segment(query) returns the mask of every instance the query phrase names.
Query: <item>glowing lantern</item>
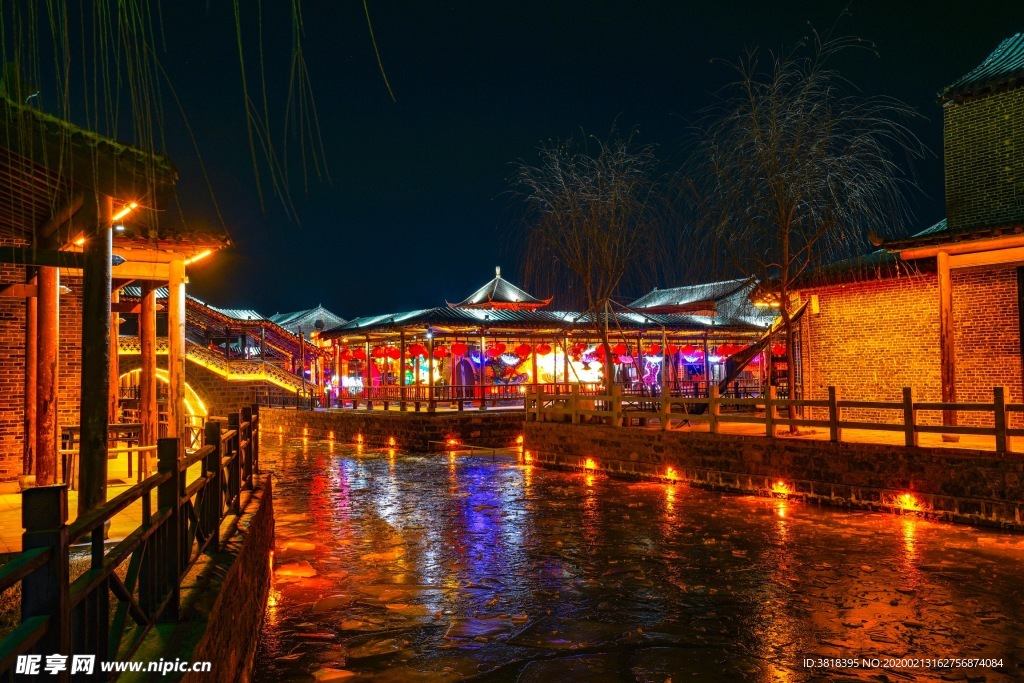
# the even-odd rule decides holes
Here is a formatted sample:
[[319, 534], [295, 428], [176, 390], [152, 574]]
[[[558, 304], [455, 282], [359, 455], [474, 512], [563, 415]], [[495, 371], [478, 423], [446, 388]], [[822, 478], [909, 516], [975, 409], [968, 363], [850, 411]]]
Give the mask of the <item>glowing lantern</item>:
[[595, 356], [601, 359], [604, 359], [606, 355], [604, 344], [603, 343], [597, 345], [594, 352]]
[[393, 360], [397, 360], [401, 358], [401, 352], [399, 348], [391, 346], [385, 348], [385, 353], [386, 357]]
[[492, 358], [496, 358], [500, 356], [504, 353], [506, 349], [506, 344], [499, 342], [497, 342], [488, 347], [486, 351], [488, 355]]
[[771, 489], [773, 494], [785, 496], [791, 493], [791, 489], [783, 480], [778, 480], [772, 484]]
[[660, 354], [662, 350], [661, 345], [657, 344], [650, 344], [645, 350], [645, 355], [651, 356], [655, 356]]
[[536, 347], [535, 351], [538, 356], [542, 356], [550, 354], [552, 350], [550, 345], [546, 344], [541, 344]]
[[352, 351], [352, 359], [361, 361], [366, 359], [366, 354], [365, 350], [361, 348], [358, 348]]
[[451, 351], [454, 356], [455, 355], [461, 356], [466, 354], [468, 350], [468, 345], [464, 343], [460, 342], [456, 342], [452, 344]]
[[624, 365], [629, 365], [633, 364], [635, 359], [631, 356], [627, 355], [622, 355], [617, 358], [617, 362], [618, 362]]
[[617, 355], [624, 355], [628, 353], [628, 346], [624, 343], [619, 343], [612, 347], [612, 352]]
[[342, 360], [347, 361], [353, 358], [353, 351], [344, 346], [339, 352], [339, 358]]
[[514, 352], [517, 356], [525, 358], [530, 354], [532, 349], [530, 345], [525, 343], [522, 343], [515, 348]]
[[411, 357], [422, 356], [426, 356], [428, 352], [426, 347], [422, 344], [418, 343], [415, 343], [407, 347], [407, 355]]
[[683, 356], [689, 358], [697, 356], [701, 352], [698, 348], [692, 345], [688, 344], [679, 349]]
[[723, 358], [729, 357], [734, 354], [734, 349], [733, 345], [729, 344], [722, 344], [717, 347], [715, 354]]
[[773, 356], [782, 356], [786, 355], [786, 346], [780, 343], [776, 343], [771, 348], [771, 352]]
[[388, 438], [388, 445], [393, 447], [394, 445], [395, 447], [396, 442], [395, 438], [393, 436]]
[[448, 356], [449, 352], [447, 348], [443, 345], [439, 345], [434, 348], [433, 354], [435, 359], [442, 359]]
[[679, 351], [679, 347], [675, 346], [676, 345], [669, 344], [667, 348], [667, 350], [668, 354], [674, 356]]
[[672, 467], [667, 467], [665, 473], [665, 478], [671, 481], [675, 481], [679, 478], [676, 470]]
[[572, 346], [571, 352], [571, 356], [572, 355], [578, 358], [587, 348], [587, 345], [584, 343], [578, 343]]
[[596, 465], [595, 461], [591, 458], [585, 458], [584, 469], [589, 470], [596, 470]]
[[371, 353], [371, 357], [377, 359], [381, 359], [387, 357], [387, 351], [386, 347], [379, 346], [372, 349]]
[[533, 458], [532, 454], [528, 451], [527, 450], [524, 454], [524, 462], [528, 464], [532, 463], [533, 462]]

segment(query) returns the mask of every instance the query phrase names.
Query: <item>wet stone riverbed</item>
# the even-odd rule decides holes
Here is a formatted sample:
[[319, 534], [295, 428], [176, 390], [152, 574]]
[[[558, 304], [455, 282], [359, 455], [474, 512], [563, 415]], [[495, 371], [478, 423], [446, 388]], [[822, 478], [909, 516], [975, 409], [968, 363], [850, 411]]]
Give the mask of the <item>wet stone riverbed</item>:
[[[276, 526], [275, 572], [255, 668], [258, 681], [650, 681], [957, 680], [1024, 681], [1024, 536], [931, 522], [914, 516], [844, 512], [780, 499], [725, 495], [670, 483], [631, 483], [594, 474], [551, 471], [521, 464], [516, 455], [407, 454], [273, 435], [262, 443], [262, 469], [274, 473]], [[927, 669], [914, 659], [996, 659], [968, 666]]]

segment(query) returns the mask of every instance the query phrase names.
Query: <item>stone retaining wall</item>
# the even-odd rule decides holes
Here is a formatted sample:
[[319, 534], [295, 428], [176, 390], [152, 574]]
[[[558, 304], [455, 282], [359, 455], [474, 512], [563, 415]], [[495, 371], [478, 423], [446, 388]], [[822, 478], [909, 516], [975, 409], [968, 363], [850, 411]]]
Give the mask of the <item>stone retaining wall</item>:
[[424, 452], [438, 446], [428, 442], [443, 442], [454, 438], [461, 444], [490, 447], [507, 447], [515, 445], [518, 437], [523, 433], [525, 410], [507, 410], [425, 413], [370, 410], [320, 410], [312, 411], [261, 407], [259, 412], [264, 438], [279, 432], [295, 436], [305, 435], [311, 438], [333, 438], [341, 441], [354, 442], [360, 434], [365, 444], [381, 446], [389, 445], [389, 439], [394, 438], [396, 449]]
[[609, 426], [527, 422], [524, 447], [538, 465], [584, 469], [588, 457], [596, 468], [613, 476], [666, 478], [668, 467], [678, 479], [705, 487], [749, 493], [770, 493], [780, 482], [796, 497], [834, 505], [874, 509], [897, 509], [899, 495], [910, 492], [932, 516], [951, 521], [1024, 529], [1024, 455], [941, 448], [905, 448], [870, 444], [817, 442], [806, 440], [617, 428]]

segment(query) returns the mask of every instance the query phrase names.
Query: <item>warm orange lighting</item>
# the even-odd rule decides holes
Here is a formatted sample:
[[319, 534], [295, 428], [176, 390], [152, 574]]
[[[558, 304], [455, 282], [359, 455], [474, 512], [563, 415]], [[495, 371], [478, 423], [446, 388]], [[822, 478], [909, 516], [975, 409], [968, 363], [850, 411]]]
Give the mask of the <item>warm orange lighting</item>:
[[596, 470], [596, 462], [591, 458], [586, 458], [584, 465], [584, 469], [589, 470]]
[[894, 499], [893, 504], [898, 508], [904, 511], [915, 512], [922, 512], [927, 510], [927, 506], [915, 496], [911, 493], [905, 492], [900, 494]]
[[521, 446], [524, 442], [524, 435], [518, 435], [516, 439], [516, 444]]
[[530, 464], [533, 462], [533, 458], [532, 454], [528, 451], [527, 450], [524, 454], [524, 461], [526, 464]]
[[458, 440], [453, 438], [451, 438], [446, 441], [447, 446], [454, 446], [458, 445]]
[[356, 441], [357, 443], [362, 444], [364, 440], [363, 436], [361, 434], [357, 434]]
[[388, 438], [388, 446], [393, 447], [396, 445], [396, 441], [394, 437], [393, 436]]
[[212, 249], [207, 249], [200, 252], [185, 260], [185, 266], [190, 265], [199, 261], [207, 257], [213, 253]]
[[85, 244], [85, 240], [86, 241], [84, 237], [81, 237], [73, 241], [76, 246], [82, 246]]
[[125, 206], [119, 211], [112, 216], [112, 221], [118, 221], [122, 219], [138, 207], [138, 203], [132, 202]]
[[788, 495], [792, 493], [792, 489], [782, 480], [778, 480], [772, 484], [771, 489], [771, 493], [778, 495]]
[[334, 432], [333, 430], [330, 430], [328, 434], [329, 441], [330, 440], [334, 440], [335, 437]]
[[673, 467], [667, 467], [665, 473], [665, 478], [671, 481], [676, 481], [679, 479], [678, 475], [676, 471]]

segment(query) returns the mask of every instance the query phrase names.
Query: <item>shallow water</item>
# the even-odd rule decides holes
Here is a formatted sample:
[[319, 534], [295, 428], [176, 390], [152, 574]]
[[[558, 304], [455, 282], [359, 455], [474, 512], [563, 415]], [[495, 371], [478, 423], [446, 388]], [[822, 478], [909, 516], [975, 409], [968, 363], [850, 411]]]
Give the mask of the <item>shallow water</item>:
[[[256, 665], [256, 680], [501, 681], [834, 680], [1015, 680], [1024, 678], [1024, 537], [931, 522], [914, 516], [846, 512], [777, 499], [726, 495], [668, 483], [630, 483], [596, 474], [557, 472], [520, 464], [516, 456], [418, 455], [274, 436], [261, 442], [261, 466], [274, 473], [276, 528], [275, 572]], [[923, 658], [993, 658], [1002, 666], [921, 667]], [[855, 658], [852, 665], [809, 668], [804, 659]]]

